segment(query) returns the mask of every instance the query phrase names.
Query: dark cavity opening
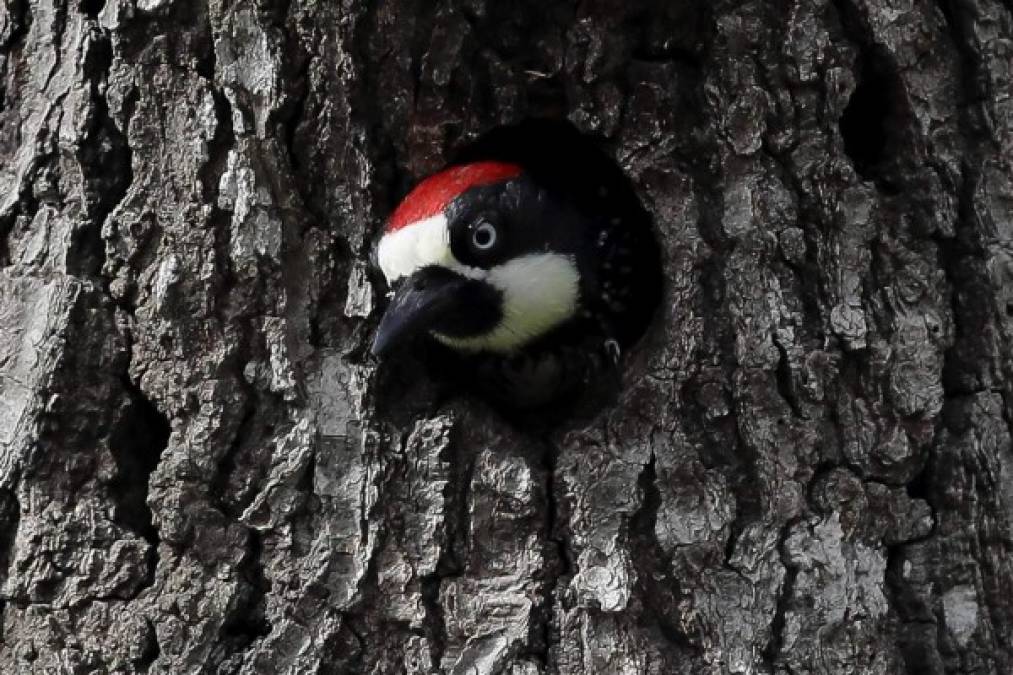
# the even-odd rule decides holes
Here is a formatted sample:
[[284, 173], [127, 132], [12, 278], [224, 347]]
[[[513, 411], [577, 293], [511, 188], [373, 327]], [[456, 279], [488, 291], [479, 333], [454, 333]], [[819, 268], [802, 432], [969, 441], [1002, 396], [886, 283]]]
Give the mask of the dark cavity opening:
[[82, 0], [81, 5], [82, 11], [90, 18], [95, 19], [105, 6], [105, 0]]
[[127, 382], [128, 402], [122, 413], [121, 419], [110, 439], [110, 446], [117, 468], [117, 474], [109, 486], [115, 505], [115, 520], [143, 538], [156, 548], [159, 542], [158, 532], [153, 523], [152, 513], [147, 503], [149, 480], [167, 446], [171, 430], [168, 420], [141, 392], [136, 386]]
[[495, 128], [453, 154], [451, 163], [457, 164], [489, 159], [520, 164], [540, 185], [563, 197], [590, 218], [616, 222], [617, 226], [634, 232], [629, 256], [616, 263], [631, 266], [637, 273], [637, 293], [633, 296], [623, 326], [616, 326], [616, 339], [626, 350], [644, 334], [661, 299], [662, 276], [659, 250], [650, 214], [642, 205], [628, 177], [595, 138], [581, 133], [569, 122], [552, 119], [530, 119], [514, 125]]
[[[645, 334], [662, 296], [661, 258], [651, 216], [639, 200], [632, 184], [598, 139], [582, 134], [566, 121], [531, 119], [512, 126], [498, 127], [456, 150], [450, 157], [450, 165], [490, 160], [520, 164], [530, 178], [548, 193], [562, 199], [588, 219], [587, 255], [609, 259], [611, 271], [595, 272], [599, 292], [608, 278], [614, 288], [631, 289], [617, 309], [601, 310], [606, 301], [596, 290], [594, 297], [582, 298], [582, 307], [594, 309], [509, 355], [455, 353], [431, 339], [422, 339], [412, 351], [426, 367], [426, 381], [444, 385], [436, 397], [473, 392], [493, 405], [509, 419], [551, 427], [568, 419], [588, 417], [614, 401], [622, 381], [634, 378], [627, 370], [632, 361], [624, 355]], [[409, 359], [392, 359], [381, 380], [379, 401], [385, 400], [384, 390], [393, 401], [424, 400]], [[611, 228], [606, 238], [599, 237], [604, 223]], [[617, 351], [621, 355], [617, 366], [611, 361]], [[405, 393], [418, 390], [416, 397]]]
[[899, 84], [896, 76], [883, 56], [877, 54], [871, 49], [862, 54], [862, 64], [858, 84], [843, 113], [839, 123], [845, 149], [857, 172], [863, 179], [875, 181], [880, 188], [889, 190], [894, 187], [886, 175], [890, 158], [895, 154], [900, 124], [897, 95]]

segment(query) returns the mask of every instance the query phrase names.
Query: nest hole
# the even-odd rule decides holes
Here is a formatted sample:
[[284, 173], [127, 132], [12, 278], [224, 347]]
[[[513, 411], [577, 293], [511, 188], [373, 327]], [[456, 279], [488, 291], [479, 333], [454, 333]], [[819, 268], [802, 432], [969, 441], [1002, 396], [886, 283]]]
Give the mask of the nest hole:
[[596, 138], [579, 132], [569, 121], [551, 119], [529, 119], [514, 125], [496, 127], [469, 143], [462, 145], [451, 157], [453, 165], [483, 160], [496, 160], [520, 164], [539, 184], [564, 197], [591, 218], [601, 218], [616, 222], [637, 232], [630, 263], [642, 277], [628, 317], [616, 338], [624, 351], [629, 349], [646, 331], [660, 302], [662, 281], [661, 258], [651, 215], [643, 206], [631, 182], [612, 156], [607, 153]]
[[[413, 352], [425, 366], [429, 376], [447, 396], [450, 392], [473, 391], [508, 418], [528, 426], [555, 426], [563, 421], [588, 417], [615, 401], [622, 383], [636, 377], [625, 369], [633, 360], [623, 357], [618, 366], [610, 365], [608, 342], [625, 355], [647, 331], [661, 299], [662, 284], [661, 255], [650, 214], [641, 203], [628, 177], [595, 137], [584, 135], [566, 121], [532, 119], [510, 126], [497, 127], [458, 148], [450, 157], [450, 165], [490, 160], [520, 164], [537, 185], [564, 199], [599, 224], [608, 222], [633, 234], [624, 244], [622, 264], [634, 270], [635, 283], [622, 312], [622, 319], [601, 344], [605, 369], [567, 373], [568, 378], [576, 375], [577, 383], [564, 383], [554, 395], [546, 385], [544, 397], [523, 398], [508, 387], [482, 385], [491, 377], [502, 375], [501, 371], [450, 350], [431, 340], [423, 340]], [[579, 322], [523, 349], [523, 357], [485, 355], [486, 360], [514, 361], [560, 347], [560, 343], [571, 345], [587, 337], [581, 334], [590, 325]], [[410, 373], [419, 371], [403, 361], [388, 371], [384, 387], [395, 398], [412, 388]], [[397, 383], [399, 371], [410, 380]], [[541, 382], [526, 388], [542, 387]], [[523, 394], [524, 384], [517, 388]]]

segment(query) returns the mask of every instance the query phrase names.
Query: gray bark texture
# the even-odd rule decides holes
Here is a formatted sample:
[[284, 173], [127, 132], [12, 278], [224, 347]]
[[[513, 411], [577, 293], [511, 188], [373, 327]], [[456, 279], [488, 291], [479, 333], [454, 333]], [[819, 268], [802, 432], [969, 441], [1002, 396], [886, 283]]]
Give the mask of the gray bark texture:
[[[0, 0], [0, 673], [351, 673], [386, 674], [1013, 673], [1013, 3], [1009, 0], [439, 1]], [[666, 275], [663, 304], [649, 333], [624, 360], [624, 386], [616, 403], [544, 433], [511, 422], [473, 396], [444, 391], [418, 363], [382, 368], [365, 354], [385, 292], [368, 263], [373, 237], [407, 188], [485, 132], [529, 118], [565, 120], [605, 150], [628, 175], [656, 224]]]

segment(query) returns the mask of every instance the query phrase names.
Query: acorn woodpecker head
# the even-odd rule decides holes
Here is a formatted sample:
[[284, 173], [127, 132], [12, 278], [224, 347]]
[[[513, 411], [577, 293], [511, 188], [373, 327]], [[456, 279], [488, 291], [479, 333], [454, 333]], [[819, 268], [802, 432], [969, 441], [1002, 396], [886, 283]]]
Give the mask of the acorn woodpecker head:
[[553, 335], [577, 333], [583, 339], [590, 334], [623, 347], [643, 326], [632, 327], [627, 319], [641, 286], [634, 268], [639, 247], [636, 228], [625, 227], [620, 217], [594, 213], [539, 183], [518, 164], [482, 161], [448, 168], [422, 181], [395, 210], [377, 246], [376, 261], [394, 292], [373, 343], [372, 352], [379, 356], [413, 335], [425, 333], [458, 352], [512, 356]]

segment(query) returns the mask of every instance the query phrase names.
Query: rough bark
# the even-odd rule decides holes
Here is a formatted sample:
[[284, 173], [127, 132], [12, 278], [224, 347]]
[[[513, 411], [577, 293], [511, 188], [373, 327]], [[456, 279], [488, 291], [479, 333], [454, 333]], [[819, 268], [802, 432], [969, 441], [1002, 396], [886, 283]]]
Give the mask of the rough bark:
[[[0, 11], [0, 664], [1, 672], [346, 673], [1013, 673], [1013, 467], [1010, 436], [1013, 412], [1013, 5], [1007, 0], [843, 0], [496, 2], [489, 0], [222, 3], [216, 0], [1, 0]], [[364, 355], [381, 296], [367, 264], [371, 239], [406, 187], [495, 126], [538, 117], [567, 120], [618, 161], [654, 217], [665, 262], [665, 299], [651, 332], [626, 360], [625, 387], [617, 404], [545, 434], [511, 424], [479, 401], [441, 390], [417, 363], [381, 370]]]

